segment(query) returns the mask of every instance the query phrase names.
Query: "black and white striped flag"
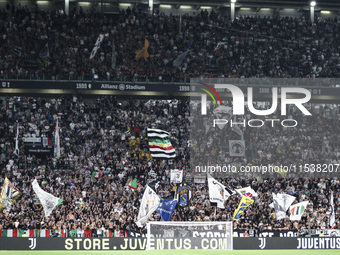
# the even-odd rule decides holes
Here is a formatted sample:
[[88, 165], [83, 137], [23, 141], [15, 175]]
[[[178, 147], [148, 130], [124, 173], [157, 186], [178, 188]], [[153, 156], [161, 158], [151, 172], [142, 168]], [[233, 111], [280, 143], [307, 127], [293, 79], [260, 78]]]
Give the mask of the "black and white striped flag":
[[153, 158], [162, 159], [169, 159], [174, 158], [176, 157], [175, 150], [172, 145], [170, 141], [170, 135], [168, 132], [158, 129], [147, 129], [148, 142], [150, 151]]

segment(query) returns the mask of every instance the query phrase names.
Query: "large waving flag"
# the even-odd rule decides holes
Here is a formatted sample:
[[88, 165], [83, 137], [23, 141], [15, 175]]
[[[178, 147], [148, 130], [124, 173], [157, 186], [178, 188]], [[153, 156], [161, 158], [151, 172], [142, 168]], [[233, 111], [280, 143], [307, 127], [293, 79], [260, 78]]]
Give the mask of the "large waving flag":
[[54, 156], [55, 158], [59, 158], [61, 153], [60, 150], [60, 140], [59, 131], [58, 122], [57, 120], [55, 134], [54, 149]]
[[217, 204], [217, 207], [224, 209], [224, 202], [234, 193], [232, 190], [228, 189], [222, 184], [216, 180], [208, 173], [207, 172], [208, 177], [209, 197], [211, 203]]
[[246, 196], [250, 198], [256, 197], [259, 195], [250, 187], [244, 187], [246, 188], [236, 189], [236, 191], [242, 196]]
[[159, 129], [149, 129], [148, 127], [147, 132], [149, 147], [150, 151], [153, 158], [162, 159], [169, 159], [174, 158], [176, 157], [175, 150], [172, 145], [169, 138], [170, 136], [171, 135], [167, 132]]
[[235, 211], [233, 217], [234, 220], [238, 220], [241, 216], [246, 208], [253, 203], [254, 203], [254, 200], [253, 200], [246, 196], [243, 196], [240, 202], [238, 207]]
[[297, 204], [290, 206], [289, 210], [290, 212], [290, 220], [301, 220], [301, 218], [309, 202], [308, 201], [304, 201]]
[[145, 58], [143, 59], [147, 59], [149, 56], [148, 49], [149, 45], [149, 41], [146, 39], [145, 38], [144, 47], [145, 48], [139, 49], [136, 51], [135, 52], [136, 56], [136, 60], [138, 60], [143, 57]]
[[36, 194], [38, 197], [43, 207], [45, 213], [45, 217], [48, 217], [52, 212], [56, 206], [60, 205], [63, 201], [63, 199], [58, 198], [47, 192], [41, 189], [36, 179], [35, 179], [32, 184], [33, 189]]
[[146, 188], [144, 192], [142, 200], [137, 218], [136, 225], [141, 228], [145, 223], [148, 219], [158, 207], [160, 202], [160, 197], [156, 194], [154, 190], [153, 190], [148, 186], [146, 186]]
[[1, 192], [0, 203], [0, 212], [4, 211], [5, 210], [8, 212], [11, 208], [12, 204], [19, 198], [21, 194], [17, 188], [15, 188], [13, 184], [9, 181], [7, 177], [6, 176], [4, 183], [3, 182], [3, 187]]
[[169, 221], [174, 211], [177, 204], [177, 200], [169, 199], [161, 199], [160, 202], [161, 203], [157, 209], [157, 210], [161, 217], [163, 221]]
[[99, 49], [102, 42], [104, 38], [104, 34], [100, 34], [98, 37], [94, 47], [92, 50], [90, 57], [91, 60], [94, 56], [95, 56], [98, 49]]
[[277, 194], [272, 193], [273, 197], [273, 203], [272, 203], [268, 206], [275, 209], [276, 217], [277, 220], [280, 220], [284, 218], [287, 218], [286, 212], [289, 208], [296, 198], [293, 196], [286, 194]]
[[331, 204], [331, 213], [330, 217], [329, 224], [331, 228], [336, 228], [335, 213], [334, 206], [333, 195], [333, 191], [331, 191], [330, 206]]

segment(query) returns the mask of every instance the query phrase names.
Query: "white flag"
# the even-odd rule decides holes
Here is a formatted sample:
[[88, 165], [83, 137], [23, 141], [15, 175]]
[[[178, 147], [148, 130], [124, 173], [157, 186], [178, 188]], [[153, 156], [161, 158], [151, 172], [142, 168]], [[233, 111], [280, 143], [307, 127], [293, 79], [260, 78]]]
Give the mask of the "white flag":
[[177, 56], [177, 57], [173, 62], [173, 66], [179, 68], [181, 67], [183, 61], [188, 53], [188, 51], [187, 51], [185, 52], [184, 52]]
[[183, 170], [181, 169], [171, 169], [170, 178], [171, 176], [171, 183], [182, 183], [183, 179]]
[[250, 187], [244, 187], [246, 188], [236, 189], [236, 193], [237, 191], [241, 196], [242, 197], [244, 195], [252, 199], [254, 198], [252, 197], [258, 197], [258, 194]]
[[35, 179], [32, 184], [33, 189], [36, 194], [38, 197], [43, 207], [45, 215], [45, 217], [48, 217], [56, 206], [60, 205], [63, 201], [63, 199], [58, 198], [47, 192], [41, 189], [36, 179]]
[[19, 154], [19, 138], [18, 140], [19, 132], [19, 125], [17, 122], [17, 131], [15, 141], [15, 149], [13, 153], [18, 156]]
[[57, 120], [55, 134], [54, 149], [54, 157], [59, 158], [61, 153], [60, 150], [60, 140], [59, 131], [58, 122]]
[[331, 191], [330, 206], [331, 204], [331, 212], [329, 224], [331, 228], [334, 228], [336, 226], [335, 215], [334, 205], [333, 196], [333, 191]]
[[307, 207], [307, 206], [309, 202], [308, 201], [304, 201], [297, 204], [290, 206], [289, 210], [290, 212], [290, 220], [301, 220], [303, 213]]
[[91, 53], [90, 58], [91, 59], [95, 56], [97, 51], [100, 47], [101, 42], [102, 43], [104, 36], [104, 34], [100, 34], [98, 37], [94, 47]]
[[233, 125], [232, 128], [232, 130], [238, 134], [239, 135], [240, 135], [242, 141], [244, 138], [243, 131], [241, 129], [238, 125]]
[[158, 207], [160, 202], [160, 197], [156, 194], [154, 190], [153, 190], [148, 186], [147, 185], [144, 193], [143, 196], [138, 215], [136, 223], [137, 226], [141, 228], [152, 214]]
[[277, 194], [272, 193], [273, 197], [273, 203], [272, 203], [268, 206], [275, 209], [276, 217], [277, 220], [280, 220], [284, 218], [287, 218], [286, 212], [293, 202], [294, 202], [295, 198], [296, 197], [286, 194]]
[[209, 198], [211, 203], [217, 203], [217, 207], [224, 209], [224, 203], [231, 195], [235, 193], [235, 192], [229, 189], [228, 189], [222, 184], [216, 180], [208, 173], [207, 173], [209, 192]]
[[31, 126], [29, 127], [33, 129], [37, 136], [39, 136], [39, 132], [40, 133], [36, 124], [30, 123], [28, 123], [29, 126]]

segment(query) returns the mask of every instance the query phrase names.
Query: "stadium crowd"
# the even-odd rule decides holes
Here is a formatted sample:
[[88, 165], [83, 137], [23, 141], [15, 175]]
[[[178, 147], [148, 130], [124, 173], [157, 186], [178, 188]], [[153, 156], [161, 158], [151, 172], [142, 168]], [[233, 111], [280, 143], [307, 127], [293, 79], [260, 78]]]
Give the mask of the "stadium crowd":
[[[183, 169], [185, 175], [196, 174], [190, 165], [190, 149], [193, 145], [190, 136], [189, 100], [142, 100], [120, 99], [110, 96], [94, 98], [83, 98], [78, 95], [57, 97], [2, 97], [0, 103], [0, 128], [1, 132], [0, 183], [7, 177], [23, 194], [7, 214], [0, 213], [0, 229], [17, 229], [88, 230], [110, 229], [117, 237], [126, 231], [143, 233], [146, 229], [139, 229], [135, 224], [142, 195], [146, 184], [152, 185], [161, 198], [173, 198], [175, 194], [174, 187], [169, 180], [169, 169]], [[234, 222], [234, 228], [246, 231], [277, 230], [327, 229], [330, 215], [330, 191], [333, 189], [337, 227], [340, 228], [340, 186], [339, 179], [331, 178], [320, 179], [311, 175], [301, 177], [289, 176], [284, 179], [248, 178], [236, 177], [222, 178], [218, 175], [220, 181], [233, 189], [250, 186], [260, 195], [254, 204], [248, 208], [240, 219]], [[339, 163], [339, 113], [337, 109], [319, 104], [312, 116], [300, 119], [299, 127], [290, 132], [281, 130], [286, 136], [281, 136], [267, 127], [261, 128], [247, 128], [244, 132], [245, 142], [249, 151], [244, 158], [233, 158], [224, 153], [224, 158], [231, 163], [251, 163], [286, 162], [291, 156], [293, 161], [306, 162], [312, 159], [328, 162]], [[239, 194], [231, 196], [227, 202], [225, 210], [216, 209], [210, 205], [207, 184], [190, 183], [192, 195], [189, 206], [182, 208], [177, 206], [171, 220], [188, 221], [231, 220], [240, 200]], [[272, 201], [272, 193], [284, 192], [295, 196], [297, 202], [308, 200], [310, 203], [301, 221], [292, 223], [288, 219], [276, 221], [275, 211], [268, 206]], [[172, 145], [176, 150], [177, 157], [169, 162], [165, 162], [152, 159], [149, 152], [146, 133], [148, 127], [159, 128], [170, 132]], [[60, 131], [61, 157], [56, 159], [51, 155], [31, 155], [25, 152], [22, 137], [49, 137], [53, 141], [57, 119]], [[65, 200], [49, 217], [44, 217], [43, 209], [35, 197], [31, 184], [35, 177], [43, 189]], [[19, 127], [19, 157], [14, 154], [17, 124]], [[137, 177], [138, 189], [133, 192], [129, 187], [130, 181]], [[202, 143], [202, 150], [213, 156], [212, 148]], [[150, 220], [161, 220], [159, 214], [155, 213]]]
[[[42, 79], [96, 79], [97, 74], [102, 79], [120, 79], [124, 76], [128, 79], [143, 80], [147, 78], [151, 81], [170, 81], [174, 79], [181, 81], [189, 77], [273, 77], [277, 78], [304, 77], [339, 77], [340, 61], [338, 42], [339, 41], [340, 19], [317, 19], [313, 25], [303, 17], [296, 18], [286, 17], [239, 17], [232, 23], [229, 18], [215, 11], [201, 11], [196, 14], [179, 16], [167, 15], [156, 10], [152, 14], [135, 8], [120, 11], [119, 15], [105, 15], [91, 11], [85, 13], [82, 9], [72, 10], [68, 17], [58, 11], [50, 12], [21, 5], [14, 6], [8, 5], [0, 14], [0, 78]], [[136, 52], [144, 47], [146, 38], [149, 43], [148, 51], [149, 57], [136, 60]], [[105, 35], [95, 56], [90, 60], [91, 52], [100, 34]], [[189, 54], [179, 57], [184, 51]]]

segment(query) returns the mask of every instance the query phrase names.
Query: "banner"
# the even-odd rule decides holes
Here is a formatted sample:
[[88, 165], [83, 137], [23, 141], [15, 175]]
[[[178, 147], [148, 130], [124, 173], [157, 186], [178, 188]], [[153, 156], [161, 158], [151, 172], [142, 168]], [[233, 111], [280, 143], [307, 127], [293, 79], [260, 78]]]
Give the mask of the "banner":
[[296, 198], [293, 196], [286, 194], [277, 194], [272, 193], [273, 197], [273, 203], [272, 203], [268, 206], [275, 209], [276, 217], [277, 220], [280, 220], [284, 218], [287, 218], [286, 212]]
[[181, 184], [178, 188], [176, 193], [179, 206], [184, 207], [189, 205], [189, 203], [191, 196], [191, 191], [189, 186], [185, 184]]
[[209, 192], [209, 196], [210, 202], [216, 204], [219, 208], [223, 209], [225, 208], [224, 203], [233, 193], [234, 192], [228, 189], [228, 191], [225, 186], [216, 180], [208, 173], [207, 172], [208, 184]]
[[3, 182], [3, 187], [1, 192], [0, 203], [0, 212], [4, 211], [9, 212], [13, 203], [19, 198], [21, 194], [17, 188], [15, 188], [13, 184], [9, 181], [7, 177], [6, 176], [4, 183]]
[[309, 202], [308, 201], [304, 201], [297, 204], [290, 206], [289, 210], [290, 212], [290, 220], [301, 220], [301, 218]]
[[[120, 237], [114, 238], [48, 238], [36, 237], [38, 238], [24, 237], [18, 238], [2, 237], [0, 240], [0, 246], [2, 250], [15, 250], [30, 251], [34, 253], [33, 250], [46, 250], [44, 251], [57, 250], [68, 251], [73, 250], [86, 251], [84, 250], [99, 251], [111, 251], [113, 252], [121, 250], [145, 250], [147, 241], [147, 238], [124, 238]], [[272, 238], [246, 238], [233, 238], [233, 250], [260, 250], [264, 249], [271, 250], [285, 250], [289, 249], [293, 250], [300, 249], [340, 249], [340, 237], [331, 238], [313, 237], [298, 237], [282, 238], [274, 237]], [[197, 244], [197, 238], [176, 238], [152, 238], [151, 242], [152, 248], [162, 249], [194, 249], [211, 250], [232, 248], [226, 245], [225, 238], [218, 237], [202, 238]]]
[[158, 195], [148, 186], [146, 186], [146, 188], [144, 192], [137, 219], [136, 223], [139, 228], [143, 227], [143, 226], [148, 219], [158, 207], [160, 202], [160, 199]]
[[157, 209], [157, 210], [161, 217], [163, 221], [169, 221], [174, 211], [177, 204], [177, 200], [169, 199], [161, 199], [160, 201], [161, 203]]
[[182, 183], [183, 179], [183, 170], [181, 169], [171, 169], [170, 175], [171, 177], [170, 179], [171, 183]]
[[246, 208], [253, 203], [254, 203], [254, 200], [253, 200], [246, 196], [243, 196], [240, 202], [238, 207], [235, 211], [233, 217], [234, 220], [236, 220], [240, 218]]
[[205, 175], [203, 176], [199, 176], [195, 175], [194, 178], [194, 183], [199, 184], [205, 184], [206, 176]]
[[243, 140], [229, 140], [229, 155], [232, 156], [245, 156], [245, 141]]

